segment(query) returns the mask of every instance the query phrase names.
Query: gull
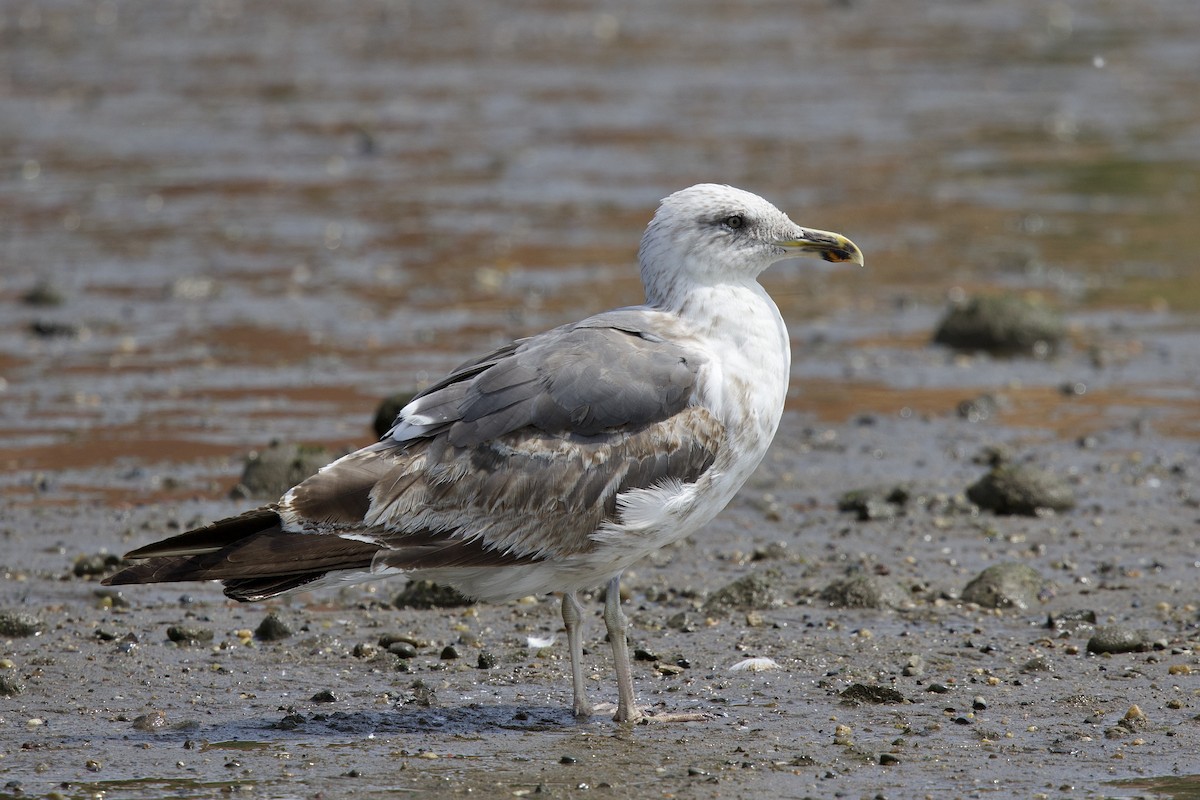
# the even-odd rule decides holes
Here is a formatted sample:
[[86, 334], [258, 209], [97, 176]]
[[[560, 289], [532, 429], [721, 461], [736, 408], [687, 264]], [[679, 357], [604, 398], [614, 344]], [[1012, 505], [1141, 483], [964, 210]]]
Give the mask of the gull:
[[642, 237], [638, 254], [645, 304], [612, 310], [508, 344], [460, 366], [410, 400], [380, 441], [343, 456], [288, 491], [276, 502], [134, 550], [125, 556], [135, 563], [105, 580], [106, 585], [220, 579], [226, 595], [240, 601], [260, 601], [290, 592], [400, 575], [448, 584], [473, 599], [496, 602], [561, 591], [573, 686], [573, 714], [584, 719], [595, 711], [584, 690], [581, 590], [607, 585], [603, 615], [613, 653], [618, 698], [614, 719], [623, 724], [647, 719], [636, 705], [620, 591], [621, 572], [647, 555], [696, 532], [724, 508], [762, 460], [780, 423], [790, 372], [790, 342], [782, 316], [757, 277], [776, 261], [812, 255], [828, 261], [864, 263], [859, 247], [840, 234], [800, 227], [765, 199], [723, 184], [699, 184], [663, 199]]

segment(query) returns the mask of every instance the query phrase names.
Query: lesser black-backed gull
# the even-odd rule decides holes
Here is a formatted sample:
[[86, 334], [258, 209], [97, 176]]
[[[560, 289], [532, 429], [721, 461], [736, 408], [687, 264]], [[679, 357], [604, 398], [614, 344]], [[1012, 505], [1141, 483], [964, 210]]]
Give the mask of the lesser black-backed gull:
[[609, 311], [520, 340], [464, 364], [408, 402], [381, 441], [340, 458], [287, 492], [278, 502], [135, 550], [127, 558], [140, 561], [105, 580], [110, 584], [220, 579], [228, 596], [243, 601], [261, 600], [292, 591], [402, 574], [448, 584], [476, 600], [501, 601], [560, 591], [570, 654], [575, 716], [586, 717], [594, 711], [584, 691], [579, 591], [607, 583], [604, 618], [613, 650], [618, 689], [617, 722], [638, 720], [618, 581], [623, 570], [658, 548], [692, 534], [723, 509], [764, 457], [781, 418], [790, 372], [789, 338], [779, 310], [756, 278], [773, 263], [801, 255], [862, 264], [861, 251], [843, 235], [800, 227], [761, 197], [731, 187], [703, 183], [664, 198], [641, 240], [639, 257], [645, 304]]

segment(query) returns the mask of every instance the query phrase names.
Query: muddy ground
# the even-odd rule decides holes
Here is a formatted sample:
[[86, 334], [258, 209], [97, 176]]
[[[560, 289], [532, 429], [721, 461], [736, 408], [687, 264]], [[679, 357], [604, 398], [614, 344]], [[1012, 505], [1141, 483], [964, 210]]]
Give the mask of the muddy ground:
[[[1196, 221], [1200, 216], [1200, 23], [1190, 2], [861, 2], [791, 4], [389, 4], [9, 4], [0, 6], [0, 569], [0, 797], [385, 797], [435, 795], [590, 797], [1200, 797], [1200, 329]], [[695, 538], [663, 551], [626, 575], [639, 700], [656, 710], [708, 712], [707, 721], [619, 728], [605, 718], [574, 722], [556, 597], [496, 606], [396, 609], [401, 582], [298, 596], [262, 607], [231, 604], [211, 584], [101, 589], [116, 553], [248, 506], [229, 497], [247, 454], [277, 440], [343, 450], [366, 443], [379, 399], [416, 388], [483, 347], [640, 297], [631, 258], [657, 198], [697, 180], [727, 181], [764, 194], [805, 224], [847, 233], [866, 251], [864, 272], [788, 264], [764, 278], [788, 320], [796, 356], [790, 406], [768, 460], [726, 512]], [[1067, 332], [1056, 352], [1004, 358], [929, 344], [947, 305], [980, 294], [1009, 294], [1061, 312]], [[996, 459], [1043, 470], [1074, 503], [1061, 510], [999, 516], [965, 497]], [[596, 595], [586, 637], [596, 700], [615, 697]], [[1020, 579], [995, 602], [970, 582], [1000, 564]], [[291, 633], [277, 640], [254, 635], [270, 613]], [[879, 489], [858, 507], [838, 507], [851, 489]], [[749, 658], [772, 659], [767, 670], [734, 669]]]

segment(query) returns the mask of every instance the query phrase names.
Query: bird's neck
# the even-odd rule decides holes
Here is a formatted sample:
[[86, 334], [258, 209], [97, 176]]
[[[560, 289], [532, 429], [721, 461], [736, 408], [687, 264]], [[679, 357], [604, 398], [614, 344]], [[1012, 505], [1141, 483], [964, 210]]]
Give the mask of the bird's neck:
[[764, 452], [778, 424], [786, 396], [790, 375], [790, 347], [788, 333], [777, 307], [764, 288], [753, 279], [739, 282], [683, 285], [680, 281], [674, 284], [675, 291], [665, 297], [647, 299], [655, 308], [673, 314], [698, 342], [710, 359], [707, 369], [716, 370], [705, 403], [729, 426], [742, 428], [755, 443], [746, 446]]
[[786, 345], [786, 333], [777, 307], [764, 288], [754, 278], [733, 278], [717, 282], [701, 282], [683, 278], [677, 278], [667, 283], [647, 285], [646, 305], [678, 317], [695, 330], [717, 336], [736, 336], [738, 330], [750, 330], [762, 327], [771, 332], [784, 332], [783, 340]]

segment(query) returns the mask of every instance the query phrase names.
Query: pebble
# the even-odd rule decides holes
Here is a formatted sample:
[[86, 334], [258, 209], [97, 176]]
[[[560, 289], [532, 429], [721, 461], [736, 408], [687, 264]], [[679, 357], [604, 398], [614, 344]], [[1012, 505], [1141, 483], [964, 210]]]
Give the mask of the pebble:
[[843, 703], [854, 705], [870, 704], [879, 705], [903, 704], [907, 702], [905, 697], [897, 690], [887, 687], [854, 683], [838, 694]]
[[687, 611], [681, 611], [669, 617], [666, 621], [666, 627], [680, 632], [689, 633], [696, 632], [701, 626], [701, 621], [693, 612]]
[[1046, 582], [1038, 572], [1028, 565], [1017, 562], [1006, 562], [988, 567], [967, 584], [960, 595], [962, 600], [987, 608], [1013, 608], [1024, 610], [1037, 602]]
[[215, 636], [211, 630], [192, 626], [169, 626], [166, 632], [168, 639], [174, 642], [185, 644], [204, 643], [211, 642]]
[[779, 578], [778, 573], [773, 570], [765, 570], [744, 576], [713, 592], [707, 599], [702, 608], [703, 613], [710, 616], [723, 616], [733, 611], [748, 611], [769, 608], [779, 603], [776, 587]]
[[480, 669], [491, 669], [495, 667], [497, 663], [497, 659], [495, 655], [488, 651], [480, 651], [477, 661], [477, 667]]
[[913, 654], [908, 657], [905, 665], [902, 670], [903, 675], [909, 677], [915, 677], [923, 675], [925, 670], [924, 661], [923, 657], [918, 654]]
[[41, 307], [50, 307], [63, 305], [65, 299], [61, 290], [52, 283], [45, 281], [40, 281], [21, 295], [21, 301], [27, 305]]
[[393, 604], [400, 609], [412, 608], [417, 609], [448, 608], [473, 605], [474, 601], [467, 598], [455, 589], [424, 580], [414, 580], [409, 582], [403, 590], [394, 597]]
[[25, 686], [13, 676], [7, 675], [0, 675], [0, 696], [5, 697], [13, 697], [25, 691]]
[[1000, 515], [1036, 516], [1041, 509], [1064, 511], [1074, 507], [1076, 502], [1073, 490], [1068, 484], [1057, 476], [1032, 466], [1015, 464], [1001, 464], [993, 468], [965, 491], [967, 498], [980, 507]]
[[440, 654], [440, 660], [454, 660], [459, 658], [459, 651], [452, 645], [446, 645], [442, 650]]
[[899, 608], [907, 602], [907, 595], [891, 580], [880, 576], [860, 574], [829, 583], [820, 593], [820, 599], [835, 608]]
[[357, 643], [354, 647], [352, 651], [353, 656], [357, 658], [368, 659], [374, 658], [379, 653], [379, 648], [373, 644], [367, 643]]
[[1010, 293], [1006, 294], [975, 297], [951, 307], [940, 321], [932, 341], [960, 350], [981, 351], [1004, 355], [1024, 355], [1044, 357], [1055, 352], [1066, 335], [1066, 324], [1060, 313], [1044, 305]]
[[167, 718], [165, 713], [159, 710], [156, 710], [140, 715], [132, 721], [131, 727], [137, 730], [149, 732], [161, 731], [167, 727]]
[[429, 643], [414, 636], [403, 634], [388, 633], [380, 636], [378, 640], [378, 646], [386, 649], [396, 642], [403, 642], [419, 648], [428, 646]]
[[99, 553], [97, 554], [81, 555], [76, 558], [73, 564], [73, 574], [77, 577], [97, 576], [105, 574], [120, 563], [121, 559], [113, 553]]
[[0, 613], [0, 637], [9, 638], [21, 638], [36, 635], [44, 630], [44, 626], [41, 620], [30, 613], [5, 611]]
[[376, 434], [376, 438], [383, 438], [394, 424], [401, 409], [410, 402], [415, 395], [413, 391], [394, 393], [386, 397], [379, 403], [373, 423], [373, 428]]
[[411, 658], [416, 656], [417, 652], [417, 648], [407, 641], [394, 641], [387, 646], [387, 651], [401, 658]]
[[255, 499], [275, 500], [292, 487], [314, 474], [334, 457], [330, 450], [322, 446], [273, 441], [265, 450], [250, 452], [246, 457], [241, 481], [229, 492], [233, 499]]
[[337, 702], [338, 697], [330, 690], [327, 689], [316, 692], [311, 698], [311, 702], [320, 703], [332, 703]]
[[1046, 627], [1055, 630], [1075, 633], [1082, 629], [1086, 629], [1095, 626], [1097, 619], [1095, 611], [1088, 609], [1074, 609], [1048, 615]]
[[1093, 653], [1113, 653], [1144, 652], [1153, 648], [1149, 638], [1145, 632], [1119, 625], [1099, 627], [1087, 643], [1087, 651]]
[[863, 488], [847, 491], [839, 497], [837, 505], [839, 511], [855, 513], [860, 521], [879, 520], [891, 520], [902, 513], [911, 496], [910, 490], [905, 486], [884, 487]]
[[262, 621], [256, 629], [254, 634], [256, 638], [262, 641], [278, 641], [290, 637], [293, 633], [292, 629], [285, 623], [275, 613], [269, 613]]

